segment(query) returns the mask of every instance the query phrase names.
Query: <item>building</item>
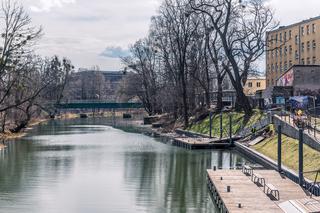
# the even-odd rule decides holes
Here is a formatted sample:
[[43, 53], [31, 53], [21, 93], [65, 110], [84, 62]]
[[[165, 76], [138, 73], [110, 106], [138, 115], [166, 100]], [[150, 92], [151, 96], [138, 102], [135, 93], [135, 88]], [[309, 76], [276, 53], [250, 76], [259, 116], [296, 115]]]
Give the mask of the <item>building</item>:
[[292, 89], [292, 94], [295, 96], [319, 96], [320, 94], [320, 65], [294, 65], [286, 72], [282, 75], [280, 77], [276, 82], [278, 87], [291, 87]]
[[309, 96], [318, 97], [318, 102], [320, 95], [320, 65], [293, 65], [289, 70], [281, 75], [276, 81], [276, 85], [268, 87], [263, 94], [266, 104], [284, 104], [288, 101], [290, 97], [295, 96]]
[[246, 96], [255, 96], [257, 92], [258, 91], [265, 90], [266, 88], [266, 79], [265, 77], [255, 76], [251, 76], [250, 78], [249, 76], [244, 87], [243, 86], [243, 90]]
[[266, 37], [267, 41], [266, 62], [266, 71], [267, 87], [276, 85], [276, 80], [291, 67], [294, 65], [311, 65], [320, 64], [320, 16], [313, 18], [296, 23], [288, 26], [283, 26], [273, 31], [267, 32]]
[[97, 100], [112, 101], [116, 101], [118, 96], [117, 92], [119, 88], [121, 82], [124, 77], [124, 73], [121, 71], [106, 71], [84, 70], [79, 70], [79, 71], [71, 74], [70, 79], [68, 83], [66, 91], [68, 91], [67, 97], [71, 100]]

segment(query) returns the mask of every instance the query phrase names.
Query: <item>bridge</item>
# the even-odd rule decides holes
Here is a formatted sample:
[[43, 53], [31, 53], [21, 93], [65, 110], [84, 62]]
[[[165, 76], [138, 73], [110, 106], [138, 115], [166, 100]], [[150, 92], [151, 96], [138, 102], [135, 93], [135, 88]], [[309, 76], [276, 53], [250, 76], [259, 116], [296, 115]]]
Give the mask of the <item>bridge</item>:
[[109, 102], [97, 101], [91, 100], [93, 101], [71, 101], [63, 103], [57, 104], [55, 106], [56, 108], [61, 109], [139, 109], [144, 108], [142, 103], [126, 102], [122, 103], [114, 102]]

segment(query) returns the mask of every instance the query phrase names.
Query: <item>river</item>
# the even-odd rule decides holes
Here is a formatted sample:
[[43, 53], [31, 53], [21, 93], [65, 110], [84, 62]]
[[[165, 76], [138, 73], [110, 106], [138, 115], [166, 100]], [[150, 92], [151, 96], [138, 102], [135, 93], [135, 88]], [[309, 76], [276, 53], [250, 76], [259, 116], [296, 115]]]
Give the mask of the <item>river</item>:
[[7, 149], [0, 151], [0, 212], [9, 213], [52, 213], [92, 213], [119, 212], [186, 213], [214, 213], [216, 210], [208, 192], [206, 182], [206, 169], [216, 166], [226, 168], [243, 164], [246, 160], [236, 153], [228, 151], [191, 151], [165, 144], [153, 138], [140, 134], [129, 133], [107, 126], [105, 120], [89, 118], [60, 121], [53, 121], [37, 126], [25, 137], [14, 142], [6, 142]]

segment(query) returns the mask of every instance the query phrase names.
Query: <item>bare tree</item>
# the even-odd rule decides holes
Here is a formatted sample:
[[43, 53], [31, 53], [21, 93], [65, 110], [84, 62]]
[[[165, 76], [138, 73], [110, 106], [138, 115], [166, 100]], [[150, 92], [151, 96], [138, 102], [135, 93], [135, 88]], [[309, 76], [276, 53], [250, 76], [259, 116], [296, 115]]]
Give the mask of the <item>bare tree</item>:
[[265, 5], [264, 0], [252, 0], [243, 2], [236, 0], [220, 0], [216, 1], [208, 0], [189, 0], [190, 5], [194, 11], [200, 12], [208, 16], [210, 25], [217, 33], [221, 41], [224, 52], [230, 64], [230, 69], [226, 69], [229, 77], [237, 94], [237, 103], [240, 109], [243, 109], [247, 114], [251, 114], [252, 108], [248, 99], [243, 92], [243, 86], [245, 83], [248, 75], [252, 69], [253, 65], [264, 52], [266, 47], [265, 38], [266, 32], [272, 29], [277, 25], [273, 20], [273, 13], [271, 9]]

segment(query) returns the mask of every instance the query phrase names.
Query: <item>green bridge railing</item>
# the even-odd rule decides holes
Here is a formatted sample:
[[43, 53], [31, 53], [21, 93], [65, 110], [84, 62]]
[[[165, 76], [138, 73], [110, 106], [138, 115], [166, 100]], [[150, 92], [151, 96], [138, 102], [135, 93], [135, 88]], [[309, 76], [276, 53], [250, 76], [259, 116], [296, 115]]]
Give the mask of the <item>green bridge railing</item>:
[[56, 104], [55, 106], [60, 109], [135, 109], [144, 108], [142, 103], [116, 103], [100, 102], [92, 101], [94, 102], [90, 102], [84, 101], [86, 102], [72, 102]]

